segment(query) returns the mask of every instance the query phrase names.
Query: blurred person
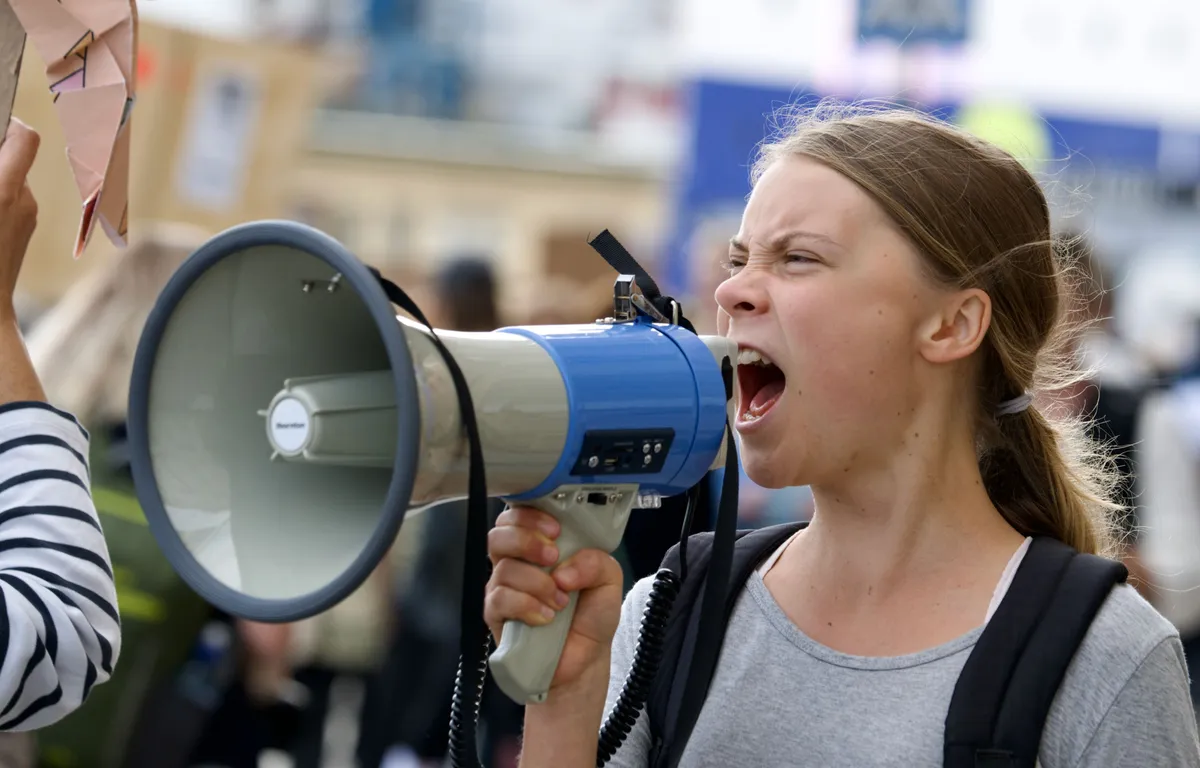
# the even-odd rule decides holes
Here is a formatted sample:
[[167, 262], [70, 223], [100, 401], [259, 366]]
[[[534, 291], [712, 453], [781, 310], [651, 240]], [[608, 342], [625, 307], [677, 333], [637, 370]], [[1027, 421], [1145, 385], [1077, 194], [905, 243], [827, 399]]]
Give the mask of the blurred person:
[[51, 405], [29, 357], [18, 324], [14, 302], [15, 288], [37, 220], [37, 205], [27, 180], [41, 141], [37, 133], [18, 120], [11, 119], [0, 147], [0, 507], [0, 562], [0, 601], [6, 607], [0, 629], [4, 653], [0, 677], [0, 731], [31, 731], [57, 722], [82, 706], [96, 685], [108, 682], [120, 657], [122, 635], [110, 555], [90, 492], [89, 435], [75, 417]]
[[462, 255], [451, 259], [435, 273], [432, 288], [433, 307], [431, 311], [436, 320], [431, 319], [435, 326], [457, 331], [470, 332], [485, 332], [494, 330], [501, 325], [498, 302], [499, 292], [494, 268], [490, 259], [481, 255]]
[[[216, 612], [198, 639], [192, 656], [176, 681], [176, 686], [199, 712], [199, 733], [194, 736], [191, 748], [182, 764], [183, 768], [257, 768], [264, 750], [285, 745], [289, 739], [276, 733], [275, 708], [287, 706], [273, 696], [286, 678], [284, 663], [290, 646], [291, 625], [258, 623]], [[146, 753], [155, 746], [152, 737], [139, 751], [140, 766], [176, 765], [165, 757]], [[177, 725], [171, 716], [163, 725], [168, 728]], [[294, 720], [298, 702], [290, 706]]]
[[345, 703], [334, 696], [335, 688], [342, 680], [355, 680], [367, 685], [379, 667], [391, 616], [387, 608], [389, 557], [356, 591], [332, 608], [311, 618], [292, 623], [267, 623], [222, 616], [205, 627], [206, 634], [218, 627], [230, 627], [218, 663], [218, 678], [208, 684], [217, 703], [203, 723], [203, 733], [188, 758], [185, 768], [258, 768], [268, 752], [286, 756], [293, 768], [320, 768], [329, 762], [328, 723]]
[[[1151, 581], [1152, 598], [1155, 604], [1180, 632], [1185, 656], [1190, 667], [1200, 663], [1200, 344], [1195, 350], [1170, 387], [1148, 395], [1140, 412], [1137, 424], [1140, 460], [1137, 487], [1141, 495], [1143, 529], [1138, 547]], [[1193, 704], [1200, 707], [1200, 679], [1194, 676], [1191, 682]], [[1200, 339], [1200, 317], [1199, 313], [1193, 322]]]
[[[1051, 238], [1049, 205], [1035, 178], [1010, 154], [931, 116], [905, 111], [818, 110], [761, 152], [748, 204], [729, 253], [730, 277], [716, 290], [728, 335], [741, 349], [736, 425], [745, 471], [763, 486], [811, 485], [816, 501], [813, 519], [765, 558], [738, 593], [709, 692], [679, 766], [788, 764], [805, 754], [823, 766], [940, 765], [945, 754], [945, 718], [963, 666], [996, 611], [1028, 597], [1008, 589], [1034, 537], [1049, 537], [1079, 552], [1113, 555], [1114, 478], [1078, 416], [1041, 411], [1032, 395], [1063, 386], [1056, 362], [1068, 327], [1062, 311], [1069, 297]], [[605, 552], [585, 549], [557, 567], [539, 531], [556, 532], [555, 519], [528, 507], [504, 512], [488, 542], [494, 566], [484, 614], [497, 640], [507, 619], [544, 626], [577, 590], [577, 609], [546, 703], [527, 706], [522, 766], [594, 766], [600, 725], [626, 680], [651, 579], [643, 579], [622, 603], [620, 566]], [[1200, 766], [1200, 748], [1178, 632], [1131, 587], [1121, 583], [1108, 592], [1057, 689], [1036, 756], [1041, 767]], [[646, 766], [652, 747], [647, 718], [642, 716], [608, 766]]]
[[[392, 602], [393, 559], [389, 555], [360, 587], [329, 610], [291, 625], [287, 636], [281, 639], [276, 653], [262, 655], [257, 666], [248, 667], [249, 679], [261, 678], [257, 700], [264, 701], [292, 697], [288, 690], [294, 681], [300, 687], [293, 689], [300, 707], [295, 727], [295, 736], [288, 749], [294, 768], [321, 768], [328, 753], [326, 739], [327, 724], [338, 702], [333, 695], [335, 686], [346, 680], [355, 681], [365, 688], [371, 684], [382, 667], [394, 618], [390, 609]], [[364, 695], [357, 718], [361, 725], [370, 704]], [[266, 624], [260, 631], [279, 631]]]
[[[1142, 343], [1156, 374], [1156, 386], [1149, 388], [1138, 412], [1135, 429], [1138, 456], [1136, 486], [1139, 508], [1137, 552], [1154, 604], [1179, 630], [1189, 664], [1200, 658], [1200, 259], [1192, 252], [1139, 259], [1128, 282], [1131, 292], [1122, 311], [1139, 313], [1136, 321], [1128, 319], [1126, 325], [1137, 330], [1136, 339]], [[1200, 705], [1200, 682], [1192, 678], [1192, 701]]]

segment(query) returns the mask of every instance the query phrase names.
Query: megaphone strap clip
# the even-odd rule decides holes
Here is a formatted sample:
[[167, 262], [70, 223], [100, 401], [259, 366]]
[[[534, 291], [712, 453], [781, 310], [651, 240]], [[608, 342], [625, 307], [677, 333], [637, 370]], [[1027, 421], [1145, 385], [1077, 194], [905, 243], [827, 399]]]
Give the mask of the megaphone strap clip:
[[642, 312], [656, 322], [677, 324], [677, 320], [678, 312], [675, 313], [676, 319], [675, 321], [667, 317], [661, 312], [643, 296], [636, 294], [633, 298], [634, 305]]
[[636, 320], [638, 312], [656, 322], [669, 323], [694, 332], [692, 324], [684, 317], [681, 306], [674, 298], [664, 295], [655, 281], [637, 261], [607, 229], [588, 242], [619, 274], [614, 290], [614, 313], [613, 322], [630, 322]]
[[645, 296], [637, 282], [634, 275], [622, 274], [615, 281], [614, 290], [613, 321], [619, 323], [632, 322], [636, 320], [639, 314], [646, 316], [655, 322], [666, 323], [677, 323], [678, 313], [677, 305], [672, 299], [672, 304], [675, 304], [674, 321], [657, 308], [652, 301]]

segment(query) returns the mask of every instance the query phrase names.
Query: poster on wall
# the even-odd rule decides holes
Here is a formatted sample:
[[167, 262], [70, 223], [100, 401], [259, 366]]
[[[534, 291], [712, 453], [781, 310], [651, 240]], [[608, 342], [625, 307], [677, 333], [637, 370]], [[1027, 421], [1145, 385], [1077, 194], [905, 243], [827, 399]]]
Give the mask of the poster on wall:
[[261, 104], [261, 87], [255, 76], [248, 72], [220, 69], [209, 73], [201, 78], [194, 92], [177, 169], [176, 182], [177, 194], [187, 203], [216, 211], [229, 211], [241, 201]]

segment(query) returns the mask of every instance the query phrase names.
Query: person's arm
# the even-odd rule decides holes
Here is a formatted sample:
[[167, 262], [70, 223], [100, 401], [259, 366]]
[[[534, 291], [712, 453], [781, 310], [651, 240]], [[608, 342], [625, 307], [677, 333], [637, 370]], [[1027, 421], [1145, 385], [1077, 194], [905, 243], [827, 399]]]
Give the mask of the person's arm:
[[522, 735], [522, 750], [519, 764], [520, 768], [536, 768], [553, 766], [564, 768], [595, 766], [600, 725], [605, 705], [606, 671], [603, 667], [594, 667], [590, 677], [581, 678], [570, 690], [553, 691], [545, 703], [526, 705], [525, 723]]
[[114, 579], [108, 551], [90, 494], [87, 457], [88, 438], [83, 428], [70, 416], [39, 401], [13, 401], [0, 393], [0, 466], [0, 730], [28, 730], [53, 723], [81, 706], [94, 686], [109, 680], [119, 655], [121, 634]]
[[1182, 647], [1177, 636], [1171, 636], [1155, 646], [1127, 681], [1107, 711], [1074, 768], [1142, 768], [1149, 765], [1158, 768], [1200, 768], [1200, 744]]
[[0, 149], [0, 731], [29, 730], [52, 724], [81, 706], [94, 686], [109, 679], [119, 656], [121, 635], [114, 578], [108, 550], [90, 492], [87, 432], [72, 416], [49, 405], [20, 335], [13, 304], [15, 284], [36, 220], [36, 205], [25, 179], [37, 150], [37, 134], [14, 120]]
[[15, 310], [8, 304], [0, 301], [0, 402], [42, 402], [46, 400], [46, 395], [33, 367], [21, 335]]
[[562, 525], [551, 515], [535, 508], [517, 506], [502, 511], [488, 535], [488, 554], [494, 566], [485, 592], [484, 617], [493, 637], [502, 645], [504, 624], [519, 620], [530, 626], [544, 626], [568, 603], [568, 594], [577, 593], [575, 607], [549, 688], [547, 702], [526, 707], [523, 753], [519, 764], [524, 768], [584, 768], [595, 765], [597, 741], [614, 638], [621, 626], [624, 577], [619, 563], [611, 554], [595, 548], [582, 548], [560, 564], [557, 541]]
[[[623, 601], [618, 629], [613, 639], [608, 664], [597, 667], [592, 679], [579, 681], [570, 693], [557, 700], [553, 698], [542, 705], [527, 706], [521, 766], [593, 766], [596, 761], [599, 731], [619, 697], [631, 668], [641, 627], [641, 621], [654, 579], [652, 575], [636, 582]], [[648, 719], [644, 708], [622, 745], [607, 763], [605, 768], [643, 768], [648, 765], [651, 741]]]
[[27, 176], [36, 155], [40, 141], [38, 134], [13, 118], [0, 145], [0, 403], [31, 401], [45, 401], [46, 395], [29, 356], [21, 334], [15, 309], [15, 289], [27, 248], [37, 224], [37, 204], [27, 182]]

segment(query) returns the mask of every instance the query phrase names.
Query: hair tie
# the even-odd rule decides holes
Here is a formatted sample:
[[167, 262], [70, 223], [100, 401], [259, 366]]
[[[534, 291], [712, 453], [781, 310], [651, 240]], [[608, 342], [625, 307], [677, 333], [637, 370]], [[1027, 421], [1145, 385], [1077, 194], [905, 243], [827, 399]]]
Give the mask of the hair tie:
[[1026, 392], [1019, 396], [1002, 402], [996, 407], [995, 416], [1013, 415], [1024, 411], [1029, 408], [1033, 401], [1033, 397], [1030, 393]]

